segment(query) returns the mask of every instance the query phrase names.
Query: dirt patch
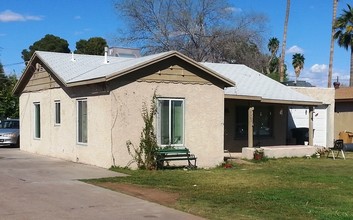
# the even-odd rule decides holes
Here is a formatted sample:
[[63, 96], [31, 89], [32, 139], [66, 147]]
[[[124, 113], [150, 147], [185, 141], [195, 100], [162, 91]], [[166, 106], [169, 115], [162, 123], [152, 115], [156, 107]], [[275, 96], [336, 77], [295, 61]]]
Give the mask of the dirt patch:
[[129, 195], [149, 201], [157, 203], [165, 206], [169, 206], [170, 207], [175, 205], [180, 196], [178, 193], [167, 192], [157, 189], [153, 188], [149, 188], [136, 185], [118, 183], [107, 182], [103, 183], [95, 183], [95, 185], [110, 189], [116, 191]]

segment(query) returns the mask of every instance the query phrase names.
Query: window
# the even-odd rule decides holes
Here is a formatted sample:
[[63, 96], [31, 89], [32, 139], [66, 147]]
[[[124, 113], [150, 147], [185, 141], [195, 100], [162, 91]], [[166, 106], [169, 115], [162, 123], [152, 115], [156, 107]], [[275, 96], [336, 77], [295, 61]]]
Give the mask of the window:
[[40, 109], [40, 103], [34, 103], [34, 138], [38, 138], [37, 139], [41, 138], [41, 126]]
[[61, 121], [61, 106], [60, 101], [56, 101], [54, 102], [55, 104], [55, 125], [60, 125]]
[[78, 143], [87, 143], [87, 100], [77, 100], [77, 139]]
[[169, 145], [172, 146], [184, 146], [184, 100], [180, 99], [162, 99], [162, 98], [158, 100], [158, 142], [163, 146]]
[[[273, 134], [273, 113], [274, 115], [273, 107], [269, 106], [255, 106], [254, 109], [253, 116], [253, 120], [254, 126], [253, 128], [254, 136], [259, 137], [271, 137]], [[236, 122], [235, 123], [235, 133], [236, 131], [235, 137], [238, 138], [244, 138], [248, 136], [248, 107], [246, 106], [238, 106], [236, 107], [235, 118]]]

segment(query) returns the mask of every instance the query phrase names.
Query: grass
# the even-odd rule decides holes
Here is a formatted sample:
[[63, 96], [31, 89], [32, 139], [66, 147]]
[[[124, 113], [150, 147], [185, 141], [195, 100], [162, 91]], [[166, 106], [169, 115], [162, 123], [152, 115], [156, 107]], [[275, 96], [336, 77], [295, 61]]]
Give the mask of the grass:
[[115, 182], [136, 184], [168, 191], [180, 193], [180, 199], [173, 207], [180, 210], [211, 219], [348, 219], [353, 219], [353, 152], [347, 160], [339, 159], [333, 160], [329, 158], [313, 159], [300, 158], [271, 160], [260, 163], [236, 165], [229, 169], [221, 167], [207, 170], [201, 169], [188, 171], [180, 170], [146, 171], [137, 171], [115, 168], [113, 170], [131, 175], [127, 177], [108, 178], [88, 181], [92, 183], [97, 182]]

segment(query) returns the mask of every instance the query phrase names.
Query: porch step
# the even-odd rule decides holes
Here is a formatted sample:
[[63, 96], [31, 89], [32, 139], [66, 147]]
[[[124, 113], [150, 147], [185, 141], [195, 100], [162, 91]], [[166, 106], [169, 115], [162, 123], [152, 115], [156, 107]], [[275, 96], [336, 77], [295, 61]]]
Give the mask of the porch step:
[[[268, 157], [269, 158], [283, 158], [300, 157], [304, 157], [307, 155], [312, 155], [316, 153], [318, 148], [313, 146], [301, 145], [292, 145], [288, 146], [276, 146], [260, 147], [264, 152], [264, 156]], [[256, 149], [257, 148], [243, 148], [242, 151], [242, 157], [246, 159], [253, 159], [253, 154]]]

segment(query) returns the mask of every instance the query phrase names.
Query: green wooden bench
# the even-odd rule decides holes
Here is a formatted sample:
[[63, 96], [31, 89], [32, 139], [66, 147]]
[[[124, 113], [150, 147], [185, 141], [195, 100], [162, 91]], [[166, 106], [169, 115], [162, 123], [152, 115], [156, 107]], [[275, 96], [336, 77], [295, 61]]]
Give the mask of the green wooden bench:
[[186, 167], [191, 168], [196, 168], [196, 159], [197, 159], [194, 154], [191, 154], [188, 148], [163, 148], [158, 150], [157, 149], [156, 155], [157, 169], [162, 169], [166, 167], [164, 162], [175, 161], [187, 161], [187, 163], [188, 163]]

